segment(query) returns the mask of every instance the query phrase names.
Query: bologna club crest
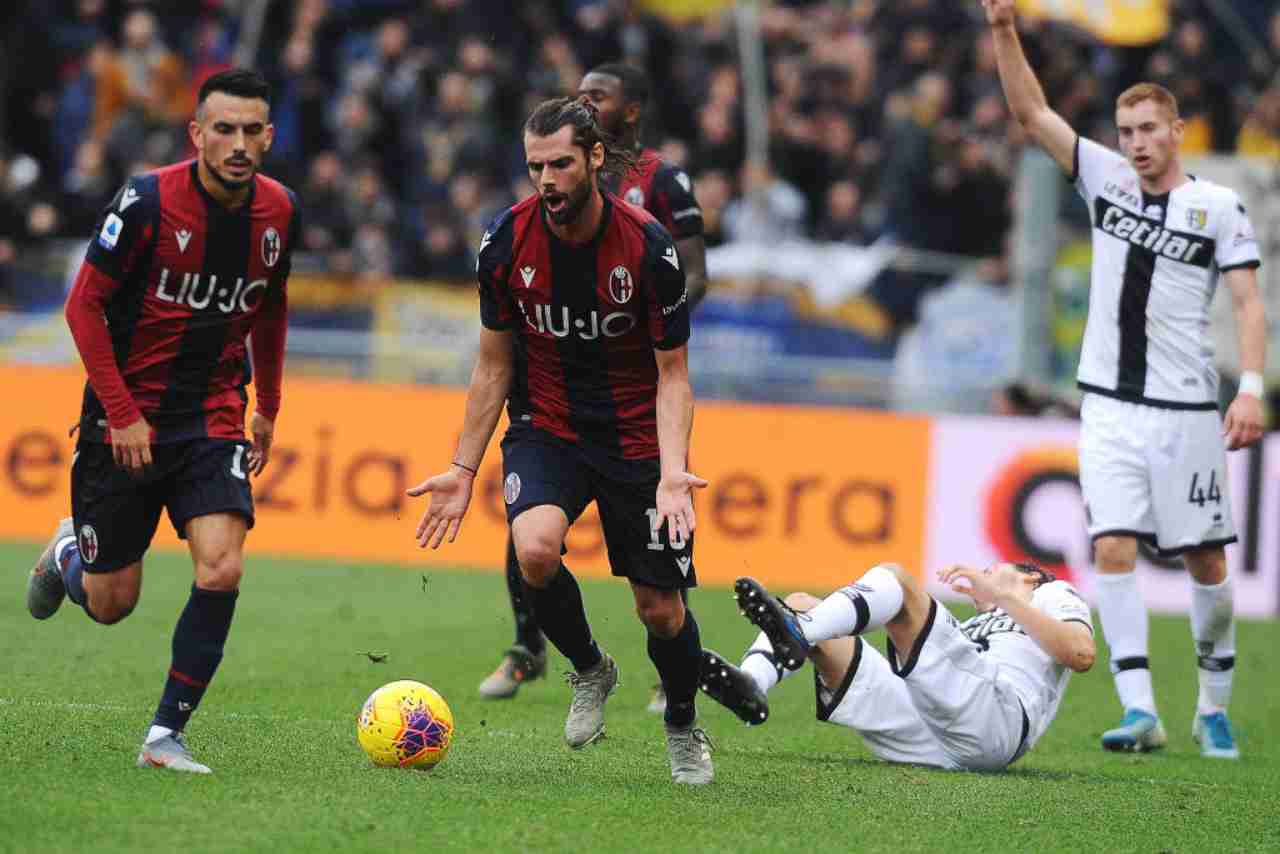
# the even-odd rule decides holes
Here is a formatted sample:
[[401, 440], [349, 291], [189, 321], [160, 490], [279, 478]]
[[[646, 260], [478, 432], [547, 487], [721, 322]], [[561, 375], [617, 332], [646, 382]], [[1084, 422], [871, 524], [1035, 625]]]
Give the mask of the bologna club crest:
[[95, 562], [99, 551], [98, 535], [92, 525], [86, 524], [80, 528], [78, 539], [78, 546], [81, 557], [85, 563], [91, 564]]
[[625, 304], [630, 300], [634, 292], [634, 287], [631, 274], [625, 266], [619, 265], [612, 270], [609, 283], [609, 291], [612, 298], [617, 304]]
[[281, 251], [281, 240], [278, 231], [273, 227], [268, 227], [264, 233], [262, 239], [262, 255], [265, 265], [269, 268], [274, 267], [279, 259]]

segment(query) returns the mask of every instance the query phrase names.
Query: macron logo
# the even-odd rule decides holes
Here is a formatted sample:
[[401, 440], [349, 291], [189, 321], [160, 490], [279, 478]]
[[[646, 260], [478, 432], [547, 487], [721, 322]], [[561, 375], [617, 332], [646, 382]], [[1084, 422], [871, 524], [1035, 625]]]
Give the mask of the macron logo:
[[663, 259], [667, 261], [672, 265], [674, 269], [679, 270], [680, 268], [677, 252], [674, 246], [668, 246], [664, 252]]
[[184, 229], [176, 232], [176, 238], [180, 249], [180, 253], [185, 253], [187, 246], [192, 235], [189, 230]]
[[687, 577], [691, 562], [691, 558], [686, 556], [681, 556], [676, 558], [676, 562], [682, 574]]
[[128, 208], [139, 200], [139, 196], [136, 190], [132, 187], [128, 187], [123, 194], [120, 203], [119, 209], [121, 213], [125, 212]]
[[531, 287], [536, 270], [533, 266], [526, 266], [520, 269], [520, 273], [526, 287], [526, 288]]

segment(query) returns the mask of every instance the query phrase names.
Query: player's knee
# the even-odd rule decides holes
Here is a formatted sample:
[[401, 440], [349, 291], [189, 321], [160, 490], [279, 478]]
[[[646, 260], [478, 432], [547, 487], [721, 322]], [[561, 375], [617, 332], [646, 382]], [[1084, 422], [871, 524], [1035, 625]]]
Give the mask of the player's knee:
[[1184, 564], [1190, 574], [1197, 583], [1204, 585], [1220, 584], [1226, 579], [1227, 571], [1224, 548], [1214, 547], [1195, 549], [1183, 555]]
[[127, 591], [111, 591], [104, 595], [90, 596], [88, 612], [95, 621], [104, 625], [111, 625], [121, 622], [131, 614], [136, 606], [138, 598], [136, 593], [131, 594]]
[[1125, 537], [1100, 537], [1094, 543], [1094, 558], [1097, 569], [1105, 573], [1119, 573], [1132, 572], [1136, 566], [1137, 546], [1136, 539]]
[[801, 612], [810, 610], [821, 602], [819, 599], [806, 592], [793, 592], [785, 597], [784, 601], [786, 605], [795, 611]]
[[916, 593], [922, 593], [923, 591], [915, 575], [899, 564], [893, 563], [879, 564], [883, 568], [889, 571], [895, 578], [903, 589], [904, 597]]
[[536, 539], [530, 542], [517, 543], [516, 547], [521, 573], [527, 583], [536, 588], [544, 587], [549, 583], [559, 569], [561, 554], [559, 544], [547, 539]]
[[203, 558], [196, 565], [196, 583], [198, 587], [207, 590], [230, 592], [238, 589], [243, 572], [242, 556], [238, 550], [228, 549]]
[[667, 639], [675, 637], [682, 629], [685, 618], [685, 609], [679, 593], [670, 596], [660, 595], [637, 597], [636, 602], [637, 614], [650, 633], [660, 638]]

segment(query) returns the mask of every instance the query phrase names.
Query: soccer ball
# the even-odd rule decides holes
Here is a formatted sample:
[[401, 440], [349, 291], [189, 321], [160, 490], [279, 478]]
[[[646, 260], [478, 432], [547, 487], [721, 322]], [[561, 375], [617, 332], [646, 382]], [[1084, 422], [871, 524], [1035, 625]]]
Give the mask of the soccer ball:
[[446, 756], [452, 741], [455, 727], [451, 710], [442, 696], [427, 685], [413, 680], [399, 680], [385, 685], [373, 692], [365, 702], [357, 718], [357, 738], [362, 748], [376, 766], [410, 768], [429, 770], [441, 762]]

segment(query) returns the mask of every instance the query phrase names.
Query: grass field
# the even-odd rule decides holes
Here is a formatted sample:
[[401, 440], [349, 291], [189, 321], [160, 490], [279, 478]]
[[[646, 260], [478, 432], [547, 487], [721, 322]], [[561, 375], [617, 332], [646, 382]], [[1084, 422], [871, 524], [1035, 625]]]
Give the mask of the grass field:
[[[0, 851], [462, 851], [1177, 851], [1280, 850], [1280, 624], [1243, 623], [1233, 716], [1245, 758], [1237, 763], [1202, 760], [1188, 735], [1196, 682], [1185, 620], [1158, 618], [1152, 627], [1152, 659], [1171, 746], [1161, 755], [1134, 757], [1103, 754], [1097, 737], [1119, 717], [1103, 655], [1092, 673], [1075, 677], [1057, 721], [1035, 750], [1005, 774], [968, 774], [889, 766], [873, 760], [852, 732], [815, 722], [809, 680], [791, 680], [774, 693], [769, 724], [750, 730], [708, 700], [699, 705], [716, 745], [716, 782], [700, 790], [671, 785], [660, 721], [643, 710], [654, 677], [625, 584], [585, 581], [584, 593], [598, 638], [621, 665], [623, 684], [609, 703], [607, 740], [571, 753], [560, 740], [569, 694], [556, 656], [551, 680], [528, 685], [516, 701], [484, 702], [474, 691], [510, 638], [504, 586], [496, 574], [417, 572], [401, 568], [252, 560], [223, 665], [188, 733], [196, 757], [216, 769], [210, 778], [135, 769], [132, 765], [168, 665], [170, 632], [191, 584], [187, 559], [172, 553], [149, 557], [144, 596], [135, 614], [117, 627], [97, 627], [72, 605], [44, 624], [30, 620], [23, 605], [24, 578], [37, 547], [0, 544], [0, 558], [10, 569], [0, 611]], [[431, 774], [371, 768], [354, 740], [354, 714], [373, 687], [404, 676], [429, 682], [448, 698], [458, 723], [458, 738], [446, 762]], [[705, 644], [735, 658], [752, 635], [725, 590], [699, 590], [694, 598]], [[372, 663], [363, 651], [389, 652], [388, 662]]]

